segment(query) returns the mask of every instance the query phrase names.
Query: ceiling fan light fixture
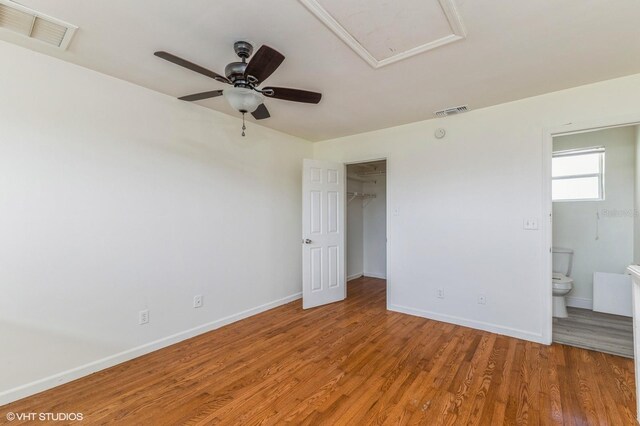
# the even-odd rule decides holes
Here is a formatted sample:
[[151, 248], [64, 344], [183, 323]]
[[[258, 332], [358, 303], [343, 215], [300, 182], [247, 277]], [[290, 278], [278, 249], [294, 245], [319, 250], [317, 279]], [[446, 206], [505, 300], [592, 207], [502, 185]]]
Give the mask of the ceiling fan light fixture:
[[223, 90], [223, 95], [229, 104], [235, 109], [242, 113], [252, 113], [263, 103], [264, 99], [263, 95], [249, 88], [237, 87], [226, 89]]

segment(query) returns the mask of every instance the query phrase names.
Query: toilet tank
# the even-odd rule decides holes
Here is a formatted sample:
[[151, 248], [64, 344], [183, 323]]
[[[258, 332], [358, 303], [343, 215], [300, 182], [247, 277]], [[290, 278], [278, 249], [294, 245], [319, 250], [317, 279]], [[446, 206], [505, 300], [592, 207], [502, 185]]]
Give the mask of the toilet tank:
[[556, 247], [552, 247], [552, 264], [553, 272], [562, 274], [566, 276], [570, 276], [572, 267], [573, 250], [566, 248]]

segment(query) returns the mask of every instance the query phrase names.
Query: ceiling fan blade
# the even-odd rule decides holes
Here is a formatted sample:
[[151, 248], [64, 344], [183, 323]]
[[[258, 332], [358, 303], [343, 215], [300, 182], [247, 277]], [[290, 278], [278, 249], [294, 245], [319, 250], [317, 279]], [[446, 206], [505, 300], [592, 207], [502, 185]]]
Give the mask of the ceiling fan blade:
[[251, 76], [258, 80], [256, 82], [262, 82], [268, 78], [281, 64], [285, 60], [285, 56], [268, 46], [264, 45], [253, 55], [245, 70], [245, 76]]
[[314, 92], [297, 89], [274, 87], [267, 87], [262, 89], [263, 94], [268, 97], [291, 101], [298, 102], [315, 104], [319, 103], [322, 97], [321, 93]]
[[264, 104], [260, 104], [257, 109], [253, 112], [252, 113], [253, 117], [257, 120], [265, 119], [270, 117], [270, 114], [268, 110]]
[[221, 82], [231, 84], [231, 82], [225, 77], [207, 69], [184, 59], [183, 59], [164, 51], [158, 51], [154, 53], [154, 55], [161, 58], [180, 66], [209, 77]]
[[211, 98], [220, 96], [223, 94], [223, 90], [217, 90], [215, 91], [211, 91], [199, 93], [194, 94], [181, 97], [177, 98], [185, 101], [196, 101]]

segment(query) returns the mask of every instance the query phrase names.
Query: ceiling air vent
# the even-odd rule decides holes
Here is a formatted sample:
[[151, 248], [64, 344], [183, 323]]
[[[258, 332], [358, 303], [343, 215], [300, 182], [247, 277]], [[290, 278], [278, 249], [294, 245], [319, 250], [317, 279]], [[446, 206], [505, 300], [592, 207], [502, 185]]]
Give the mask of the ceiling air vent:
[[0, 0], [0, 30], [9, 31], [20, 34], [26, 37], [46, 43], [65, 50], [68, 46], [74, 33], [78, 27], [55, 18], [53, 18], [8, 0]]
[[445, 109], [443, 110], [437, 111], [434, 113], [436, 117], [443, 117], [457, 114], [465, 112], [467, 112], [469, 109], [467, 105], [463, 105], [463, 106], [454, 107]]

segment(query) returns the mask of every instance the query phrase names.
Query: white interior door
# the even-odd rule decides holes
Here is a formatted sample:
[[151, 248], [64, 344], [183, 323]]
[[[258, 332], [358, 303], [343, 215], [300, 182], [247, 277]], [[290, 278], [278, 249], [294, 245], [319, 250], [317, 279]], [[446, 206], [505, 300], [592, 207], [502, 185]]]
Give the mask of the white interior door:
[[303, 165], [303, 236], [302, 240], [303, 272], [303, 308], [310, 308], [342, 300], [346, 297], [345, 254], [345, 210], [344, 203], [346, 199], [345, 190], [345, 164], [305, 159]]

